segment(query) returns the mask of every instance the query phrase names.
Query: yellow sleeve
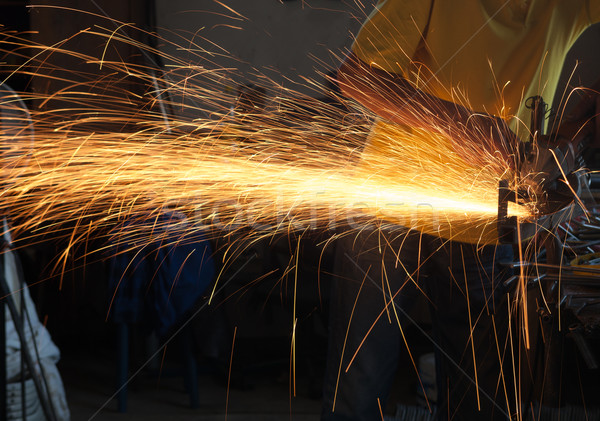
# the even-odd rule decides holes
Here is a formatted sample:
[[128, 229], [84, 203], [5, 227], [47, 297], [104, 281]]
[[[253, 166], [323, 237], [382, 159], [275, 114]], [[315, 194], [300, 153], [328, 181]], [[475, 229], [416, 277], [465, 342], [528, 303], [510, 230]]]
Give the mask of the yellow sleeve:
[[587, 4], [588, 16], [591, 24], [600, 22], [600, 0], [587, 0]]
[[406, 71], [413, 56], [422, 40], [429, 18], [433, 0], [380, 0], [371, 14], [360, 30], [354, 43], [352, 49], [359, 59], [368, 64], [383, 70], [407, 76]]

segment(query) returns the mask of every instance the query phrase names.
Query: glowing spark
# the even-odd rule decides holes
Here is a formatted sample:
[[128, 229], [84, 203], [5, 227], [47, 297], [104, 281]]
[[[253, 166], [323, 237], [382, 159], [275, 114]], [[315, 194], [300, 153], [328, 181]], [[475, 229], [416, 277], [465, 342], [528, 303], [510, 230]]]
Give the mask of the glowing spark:
[[[187, 49], [163, 39], [165, 44], [189, 55], [189, 60], [167, 54], [120, 33], [123, 26], [135, 32], [131, 25], [116, 21], [117, 29], [111, 31], [98, 26], [79, 33], [98, 38], [104, 46], [97, 55], [62, 49], [63, 42], [46, 47], [8, 34], [0, 45], [0, 50], [10, 54], [26, 49], [33, 51], [26, 64], [6, 71], [29, 76], [41, 86], [56, 84], [60, 87], [45, 93], [21, 93], [22, 98], [34, 105], [29, 116], [14, 95], [3, 96], [0, 107], [13, 113], [3, 120], [0, 138], [4, 188], [0, 194], [0, 207], [13, 218], [14, 235], [24, 243], [48, 234], [68, 241], [61, 259], [64, 266], [71, 251], [94, 235], [127, 251], [155, 241], [193, 241], [197, 234], [267, 236], [296, 231], [344, 227], [348, 232], [369, 228], [401, 232], [406, 227], [445, 238], [490, 245], [497, 242], [498, 180], [513, 180], [510, 188], [518, 188], [505, 160], [487, 150], [485, 133], [458, 126], [449, 131], [457, 138], [448, 139], [448, 130], [436, 123], [439, 119], [421, 109], [405, 110], [428, 124], [428, 130], [409, 130], [377, 120], [365, 110], [330, 92], [326, 103], [271, 82], [264, 74], [256, 75], [262, 88], [278, 95], [271, 100], [236, 98], [230, 87], [242, 85], [233, 77], [234, 71], [214, 65], [215, 54], [186, 39]], [[109, 58], [108, 44], [134, 46], [150, 56], [161, 56], [163, 67]], [[535, 203], [510, 203], [508, 212], [522, 222], [536, 214]], [[295, 396], [296, 327], [298, 321], [294, 296], [290, 381]], [[76, 73], [57, 64], [63, 58], [80, 61], [85, 71]], [[159, 218], [165, 209], [183, 214], [185, 218], [164, 222]], [[519, 284], [520, 299], [526, 304], [525, 276]], [[388, 311], [394, 297], [388, 283], [389, 299], [378, 318]], [[409, 349], [395, 306], [391, 305], [403, 339]], [[324, 88], [308, 80], [306, 84], [321, 96]], [[346, 348], [344, 341], [336, 385], [336, 394]], [[247, 19], [219, 1], [238, 20]], [[230, 363], [225, 416], [229, 402]], [[527, 334], [526, 306], [522, 319]], [[230, 347], [233, 356], [237, 327]], [[33, 145], [29, 140], [30, 131], [36, 133]], [[295, 292], [299, 247], [296, 251]], [[512, 331], [509, 327], [511, 353], [513, 349]], [[469, 326], [474, 330], [469, 308]]]
[[[106, 58], [107, 44], [131, 44], [151, 54], [160, 54], [156, 49], [142, 44], [118, 32], [96, 27], [83, 32], [100, 38], [106, 43], [98, 57], [61, 49], [58, 44], [51, 47], [27, 44], [18, 38], [8, 36], [4, 49], [29, 47], [36, 52], [28, 64], [17, 69], [36, 80], [62, 83], [62, 88], [51, 94], [21, 94], [44, 107], [31, 110], [31, 122], [27, 116], [10, 120], [0, 138], [10, 149], [2, 157], [6, 186], [0, 197], [0, 204], [15, 217], [15, 232], [43, 233], [67, 237], [72, 246], [88, 238], [92, 230], [109, 237], [112, 242], [139, 244], [166, 233], [156, 227], [156, 218], [165, 207], [187, 215], [185, 222], [168, 223], [170, 237], [176, 230], [182, 238], [210, 230], [235, 231], [250, 226], [258, 236], [309, 228], [320, 229], [342, 225], [352, 230], [369, 224], [378, 228], [409, 227], [440, 236], [484, 243], [496, 242], [498, 179], [505, 176], [506, 164], [494, 156], [476, 150], [454, 151], [458, 142], [449, 140], [434, 124], [429, 131], [411, 133], [378, 122], [373, 128], [369, 114], [337, 97], [344, 107], [329, 105], [261, 79], [266, 88], [286, 94], [270, 105], [257, 109], [242, 102], [232, 116], [231, 107], [237, 99], [224, 88], [236, 84], [225, 69], [210, 69], [210, 55], [191, 42], [189, 52], [196, 56], [199, 66], [165, 54], [161, 56], [170, 70], [157, 82], [161, 69]], [[105, 69], [109, 74], [83, 73], [55, 77], [59, 69], [50, 58], [65, 56]], [[508, 212], [525, 219], [532, 215], [533, 205], [513, 205]], [[13, 134], [24, 128], [35, 127], [35, 141], [33, 146]], [[4, 98], [2, 107], [22, 111], [12, 95]], [[363, 119], [344, 126], [349, 110]], [[474, 158], [470, 164], [459, 157], [469, 152]], [[123, 222], [132, 219], [138, 222], [122, 230]], [[464, 145], [471, 145], [470, 133], [464, 132]], [[125, 79], [134, 81], [133, 86], [122, 84]], [[160, 113], [153, 109], [159, 103]]]

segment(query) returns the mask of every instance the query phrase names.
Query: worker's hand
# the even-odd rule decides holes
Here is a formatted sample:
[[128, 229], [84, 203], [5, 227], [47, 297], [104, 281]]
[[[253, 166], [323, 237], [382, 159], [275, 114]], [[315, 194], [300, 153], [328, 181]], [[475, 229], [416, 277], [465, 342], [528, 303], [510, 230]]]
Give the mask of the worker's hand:
[[467, 117], [463, 124], [467, 135], [473, 144], [473, 152], [487, 153], [499, 159], [507, 165], [508, 169], [515, 169], [517, 165], [518, 153], [519, 145], [520, 141], [518, 137], [508, 126], [504, 120], [498, 117], [483, 113], [473, 113]]
[[584, 137], [588, 137], [589, 146], [600, 147], [600, 94], [593, 90], [586, 90], [585, 95], [573, 110], [565, 117], [560, 122], [557, 130], [551, 133], [550, 137], [558, 140], [567, 141], [578, 143], [578, 140]]
[[[562, 119], [555, 130], [550, 129], [550, 134], [538, 136], [532, 143], [521, 168], [521, 179], [536, 191], [550, 193], [558, 191], [567, 185], [576, 192], [581, 180], [576, 171], [584, 165], [582, 154], [588, 147], [599, 146], [600, 120], [598, 116], [600, 109], [600, 96], [591, 94], [585, 96], [569, 115]], [[568, 184], [564, 183], [566, 178]]]
[[539, 136], [535, 143], [535, 149], [530, 159], [532, 172], [538, 173], [537, 178], [543, 177], [546, 184], [558, 178], [563, 177], [573, 172], [583, 165], [581, 155], [587, 148], [600, 146], [600, 119], [598, 115], [600, 111], [600, 96], [594, 91], [586, 91], [585, 96], [569, 114], [560, 121], [556, 130], [551, 130], [550, 134], [545, 136]]

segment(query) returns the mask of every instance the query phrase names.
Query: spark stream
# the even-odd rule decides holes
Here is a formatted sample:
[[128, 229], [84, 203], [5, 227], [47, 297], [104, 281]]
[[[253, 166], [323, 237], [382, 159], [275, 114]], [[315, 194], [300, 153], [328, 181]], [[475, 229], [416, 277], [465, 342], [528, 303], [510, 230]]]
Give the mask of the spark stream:
[[[87, 240], [92, 232], [111, 232], [111, 240], [124, 241], [150, 239], [156, 232], [157, 215], [167, 208], [187, 215], [186, 222], [168, 225], [183, 237], [214, 229], [233, 230], [249, 227], [262, 234], [342, 226], [353, 229], [406, 226], [450, 238], [462, 235], [484, 242], [495, 242], [498, 179], [505, 175], [506, 164], [491, 156], [476, 156], [471, 164], [461, 159], [438, 129], [419, 134], [431, 140], [426, 145], [399, 129], [371, 131], [373, 118], [366, 111], [326, 91], [335, 104], [319, 101], [272, 82], [264, 75], [256, 75], [265, 91], [279, 93], [262, 107], [243, 107], [231, 88], [237, 84], [233, 72], [213, 64], [210, 54], [188, 40], [188, 59], [168, 55], [114, 31], [95, 27], [77, 35], [99, 38], [105, 47], [97, 55], [31, 43], [9, 35], [1, 46], [5, 54], [17, 54], [25, 48], [35, 53], [22, 67], [5, 69], [9, 75], [23, 74], [31, 77], [33, 86], [45, 86], [50, 93], [20, 94], [32, 107], [28, 116], [14, 94], [5, 93], [1, 102], [5, 117], [2, 131], [4, 182], [0, 206], [15, 219], [15, 232], [64, 236], [73, 244]], [[159, 55], [165, 67], [108, 59], [107, 46], [133, 45], [145, 54]], [[531, 206], [515, 206], [508, 211], [522, 218], [529, 217]], [[85, 70], [64, 69], [58, 63], [78, 61]], [[131, 217], [145, 222], [119, 230]], [[382, 142], [393, 147], [384, 154], [376, 146]], [[307, 86], [320, 91], [318, 84], [307, 81]]]

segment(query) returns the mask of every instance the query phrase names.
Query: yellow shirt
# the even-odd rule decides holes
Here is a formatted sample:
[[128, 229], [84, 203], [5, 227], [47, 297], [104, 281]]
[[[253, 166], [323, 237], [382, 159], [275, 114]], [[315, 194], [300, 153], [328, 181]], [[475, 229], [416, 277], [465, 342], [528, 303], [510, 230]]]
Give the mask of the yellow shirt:
[[588, 26], [600, 20], [600, 0], [381, 0], [361, 30], [352, 48], [361, 60], [381, 69], [403, 75], [421, 89], [446, 100], [462, 103], [475, 111], [486, 112], [509, 120], [516, 116], [523, 124], [511, 121], [512, 127], [522, 139], [529, 125], [529, 110], [525, 109], [524, 99], [540, 94], [548, 104], [552, 104], [566, 54], [575, 41]]
[[[552, 103], [566, 54], [579, 35], [590, 25], [600, 19], [600, 0], [381, 0], [357, 36], [352, 50], [362, 61], [380, 69], [403, 75], [420, 89], [446, 100], [461, 103], [470, 109], [504, 117], [521, 139], [528, 139], [529, 111], [525, 106], [525, 99], [540, 94], [548, 104]], [[431, 204], [431, 215], [402, 217], [393, 214], [385, 215], [385, 208], [381, 213], [385, 219], [435, 235], [471, 243], [494, 243], [497, 239], [494, 209], [497, 205], [497, 169], [469, 164], [462, 160], [447, 140], [421, 131], [413, 131], [379, 121], [373, 130], [357, 171], [365, 171], [365, 175], [375, 173], [397, 180], [399, 186], [420, 185], [435, 198], [448, 197], [467, 204], [467, 208], [446, 212], [441, 205]], [[475, 209], [477, 204], [486, 204], [491, 210], [488, 215]]]

